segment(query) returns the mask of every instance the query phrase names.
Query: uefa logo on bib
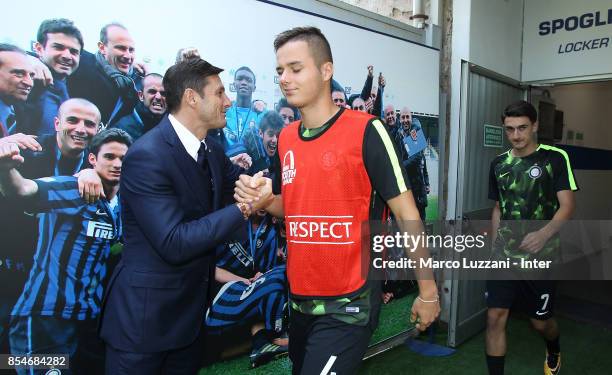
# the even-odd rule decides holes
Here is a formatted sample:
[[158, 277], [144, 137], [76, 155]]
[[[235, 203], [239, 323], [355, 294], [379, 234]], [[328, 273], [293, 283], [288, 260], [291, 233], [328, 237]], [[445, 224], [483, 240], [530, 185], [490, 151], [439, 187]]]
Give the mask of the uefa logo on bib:
[[285, 185], [292, 183], [296, 175], [295, 163], [293, 151], [289, 150], [285, 154], [283, 158], [282, 169], [282, 184]]

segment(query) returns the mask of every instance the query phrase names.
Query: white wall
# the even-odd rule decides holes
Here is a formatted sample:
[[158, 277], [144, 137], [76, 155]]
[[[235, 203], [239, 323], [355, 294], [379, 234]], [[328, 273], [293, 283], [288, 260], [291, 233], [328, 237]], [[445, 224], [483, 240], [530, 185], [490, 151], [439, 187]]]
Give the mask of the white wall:
[[521, 62], [523, 11], [523, 0], [471, 0], [470, 35], [470, 61], [476, 64], [503, 75], [519, 81], [521, 74]]
[[[608, 81], [557, 86], [549, 90], [559, 110], [564, 111], [564, 132], [562, 144], [571, 144], [585, 147], [612, 150], [612, 97], [612, 81]], [[606, 170], [575, 170], [575, 176], [580, 189], [576, 194], [576, 212], [574, 216], [577, 219], [612, 219], [612, 200], [609, 192], [612, 185], [612, 171]], [[567, 130], [583, 133], [584, 137], [583, 141], [567, 141]]]
[[449, 159], [447, 219], [454, 219], [456, 199], [458, 161], [459, 139], [461, 87], [461, 67], [462, 61], [468, 61], [515, 80], [520, 81], [523, 7], [523, 0], [454, 0], [453, 6], [451, 78], [451, 107], [449, 140], [450, 144]]
[[[525, 0], [525, 8], [522, 80], [528, 82], [567, 79], [575, 80], [589, 77], [612, 74], [612, 66], [609, 62], [612, 58], [612, 23], [608, 23], [608, 13], [612, 6], [612, 2], [608, 0], [590, 0], [586, 1], [566, 0]], [[553, 33], [551, 25], [553, 20], [562, 20], [563, 24], [570, 26], [560, 28]], [[590, 21], [594, 24], [589, 27], [578, 27], [578, 18], [583, 20], [583, 26], [588, 26]], [[589, 48], [582, 48], [584, 42], [588, 42]], [[549, 25], [549, 33], [546, 27], [541, 28], [541, 25]], [[595, 22], [597, 13], [599, 13], [599, 22]], [[607, 40], [603, 45], [601, 39]], [[583, 15], [590, 15], [583, 19]], [[568, 18], [572, 19], [565, 23]], [[576, 51], [576, 42], [578, 46]]]
[[461, 89], [461, 67], [462, 61], [468, 61], [470, 48], [470, 14], [471, 0], [455, 0], [453, 3], [452, 15], [453, 19], [452, 30], [452, 38], [451, 75], [451, 93], [450, 97], [451, 103], [449, 145], [449, 151], [448, 186], [447, 209], [446, 220], [454, 220], [456, 215], [455, 211], [457, 200], [457, 188], [458, 152], [460, 143], [459, 130], [460, 125]]
[[[564, 111], [564, 121], [565, 125], [562, 143], [593, 148], [612, 150], [612, 81], [598, 82], [567, 85], [559, 85], [549, 90], [559, 110]], [[567, 140], [567, 130], [583, 133], [585, 139], [581, 142], [577, 141], [572, 142]]]

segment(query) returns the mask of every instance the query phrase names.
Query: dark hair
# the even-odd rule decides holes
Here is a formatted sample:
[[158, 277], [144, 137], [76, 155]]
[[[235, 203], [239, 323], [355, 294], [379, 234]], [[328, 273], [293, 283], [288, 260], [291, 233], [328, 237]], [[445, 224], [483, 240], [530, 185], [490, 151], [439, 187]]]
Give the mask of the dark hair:
[[293, 111], [295, 120], [299, 119], [299, 112], [297, 108], [289, 104], [286, 98], [281, 98], [277, 104], [275, 109], [278, 113], [279, 112], [281, 108], [289, 108]]
[[272, 111], [268, 111], [262, 118], [259, 125], [260, 130], [265, 133], [269, 129], [276, 131], [281, 131], [284, 126], [284, 122], [281, 116], [276, 112]]
[[0, 52], [17, 52], [19, 53], [26, 54], [25, 51], [20, 48], [19, 47], [12, 44], [4, 43], [0, 43]]
[[253, 82], [255, 83], [256, 78], [254, 73], [249, 67], [245, 66], [241, 66], [235, 71], [234, 75], [234, 79], [239, 71], [246, 71], [250, 73], [253, 77]]
[[315, 27], [297, 27], [283, 32], [277, 35], [274, 41], [274, 48], [277, 52], [282, 46], [291, 41], [305, 41], [308, 45], [311, 51], [311, 53], [318, 66], [326, 62], [333, 62], [331, 48], [328, 41], [321, 31], [321, 30]]
[[57, 19], [48, 19], [43, 21], [40, 25], [37, 34], [37, 40], [41, 45], [45, 46], [47, 42], [49, 33], [60, 33], [76, 38], [80, 45], [82, 50], [84, 47], [84, 43], [82, 35], [79, 29], [75, 27], [73, 21], [63, 18], [59, 18]]
[[[18, 47], [14, 45], [6, 43], [0, 43], [0, 52], [15, 52], [23, 54], [26, 54], [25, 51]], [[0, 66], [2, 65], [2, 61], [0, 58]]]
[[347, 103], [352, 109], [353, 103], [356, 99], [361, 98], [359, 94], [353, 94], [348, 98]]
[[537, 111], [533, 105], [523, 100], [519, 100], [508, 105], [504, 110], [501, 117], [502, 123], [503, 123], [506, 117], [520, 117], [525, 116], [529, 118], [532, 123], [535, 123], [537, 120]]
[[170, 67], [165, 74], [162, 83], [166, 92], [166, 101], [169, 113], [172, 113], [179, 109], [182, 98], [185, 90], [189, 88], [203, 94], [204, 87], [207, 83], [207, 77], [218, 74], [224, 70], [214, 66], [202, 59], [198, 58], [191, 58], [180, 62]]
[[344, 88], [339, 82], [332, 78], [330, 88], [332, 93], [335, 92], [342, 92], [344, 99], [345, 102], [348, 103], [348, 99], [345, 92]]
[[133, 142], [131, 137], [128, 133], [123, 130], [116, 128], [112, 128], [110, 129], [106, 129], [101, 131], [94, 136], [91, 141], [88, 148], [89, 152], [93, 154], [97, 157], [100, 150], [103, 145], [112, 142], [116, 142], [124, 144], [129, 148]]
[[127, 31], [127, 28], [120, 23], [116, 22], [112, 22], [103, 26], [100, 32], [100, 42], [102, 42], [105, 46], [108, 42], [108, 29], [111, 27], [118, 27], [122, 29]]

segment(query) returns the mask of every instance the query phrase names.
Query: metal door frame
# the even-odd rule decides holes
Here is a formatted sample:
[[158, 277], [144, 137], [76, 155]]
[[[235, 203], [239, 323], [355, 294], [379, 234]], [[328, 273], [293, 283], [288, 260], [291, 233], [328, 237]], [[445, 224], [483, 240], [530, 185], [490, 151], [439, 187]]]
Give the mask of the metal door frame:
[[[469, 119], [470, 75], [471, 73], [475, 73], [485, 77], [517, 88], [523, 90], [523, 97], [526, 98], [527, 92], [526, 88], [522, 83], [487, 69], [466, 61], [462, 61], [461, 68], [460, 111], [458, 133], [458, 149], [455, 154], [457, 158], [456, 181], [456, 193], [454, 202], [446, 202], [453, 205], [456, 223], [453, 227], [453, 235], [457, 235], [461, 234], [461, 222], [464, 215], [464, 196], [466, 180], [465, 167], [466, 169], [466, 152], [468, 123]], [[458, 309], [460, 301], [459, 291], [460, 282], [454, 277], [458, 271], [456, 270], [451, 273], [450, 279], [446, 280], [444, 286], [450, 290], [450, 298], [446, 301], [449, 305], [448, 346], [455, 347], [468, 339], [472, 335], [458, 335], [457, 327], [459, 322]], [[474, 319], [470, 324], [474, 324], [474, 329], [468, 329], [468, 331], [479, 331], [478, 327], [484, 328], [486, 323], [485, 317], [486, 307], [471, 316], [476, 317], [482, 314], [482, 320]]]

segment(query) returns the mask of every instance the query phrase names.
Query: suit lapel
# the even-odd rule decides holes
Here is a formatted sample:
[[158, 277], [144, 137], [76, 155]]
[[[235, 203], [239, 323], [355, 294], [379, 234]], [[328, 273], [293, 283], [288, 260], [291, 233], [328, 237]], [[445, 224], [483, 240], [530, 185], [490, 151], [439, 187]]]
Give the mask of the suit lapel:
[[206, 192], [206, 186], [204, 182], [204, 176], [200, 168], [192, 157], [188, 154], [183, 145], [180, 141], [169, 120], [168, 120], [166, 116], [158, 126], [163, 127], [162, 130], [166, 139], [171, 146], [171, 153], [179, 169], [186, 179], [188, 183], [189, 187], [200, 202], [203, 207], [211, 208]]

